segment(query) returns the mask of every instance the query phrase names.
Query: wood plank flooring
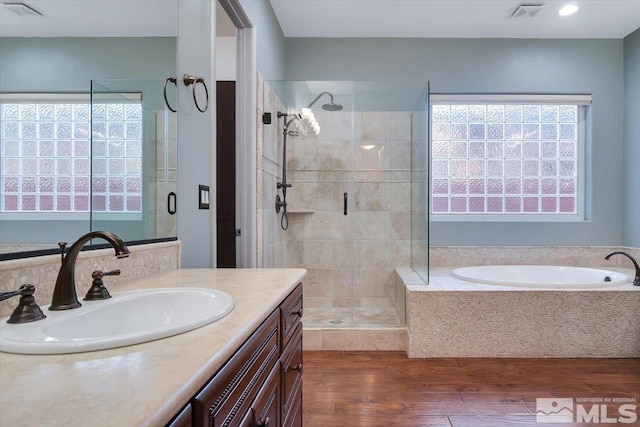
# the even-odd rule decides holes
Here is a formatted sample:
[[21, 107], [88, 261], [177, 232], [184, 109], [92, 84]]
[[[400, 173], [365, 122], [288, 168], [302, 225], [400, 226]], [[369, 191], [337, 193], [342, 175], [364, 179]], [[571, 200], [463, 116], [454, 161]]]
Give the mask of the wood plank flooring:
[[[597, 398], [622, 397], [640, 401], [640, 359], [474, 359], [468, 358], [408, 359], [404, 352], [335, 352], [305, 351], [304, 356], [303, 397], [303, 424], [307, 427], [331, 426], [474, 427], [529, 426], [542, 427], [546, 424], [536, 422], [536, 398]], [[614, 405], [608, 414], [617, 413], [618, 405]], [[572, 425], [554, 423], [549, 426], [568, 426]], [[617, 424], [640, 426], [639, 421], [632, 424]]]

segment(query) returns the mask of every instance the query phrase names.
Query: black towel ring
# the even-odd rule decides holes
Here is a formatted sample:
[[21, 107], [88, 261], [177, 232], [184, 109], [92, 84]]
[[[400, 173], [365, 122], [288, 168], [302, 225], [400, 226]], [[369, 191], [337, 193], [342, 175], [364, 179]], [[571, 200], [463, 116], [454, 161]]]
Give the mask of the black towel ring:
[[[202, 77], [197, 77], [184, 74], [183, 81], [186, 86], [192, 85], [192, 93], [195, 105], [198, 110], [203, 113], [207, 111], [209, 104], [209, 96], [208, 89], [204, 80]], [[199, 82], [202, 84], [204, 88], [206, 96], [206, 103], [204, 107], [205, 108], [201, 108], [197, 100], [196, 93], [196, 86]]]
[[177, 112], [177, 110], [172, 108], [169, 103], [167, 96], [167, 84], [170, 82], [177, 86], [177, 79], [173, 77], [170, 77], [165, 80], [163, 92], [165, 103], [168, 109], [172, 112]]

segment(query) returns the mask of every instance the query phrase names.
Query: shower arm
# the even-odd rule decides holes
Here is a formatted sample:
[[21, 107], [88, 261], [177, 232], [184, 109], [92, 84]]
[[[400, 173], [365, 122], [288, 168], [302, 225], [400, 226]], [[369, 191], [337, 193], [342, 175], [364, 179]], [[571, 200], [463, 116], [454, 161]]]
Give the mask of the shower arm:
[[307, 108], [312, 108], [310, 107], [314, 104], [325, 94], [330, 96], [330, 101], [333, 105], [334, 101], [334, 95], [327, 91], [323, 91], [325, 92], [322, 92], [308, 104]]

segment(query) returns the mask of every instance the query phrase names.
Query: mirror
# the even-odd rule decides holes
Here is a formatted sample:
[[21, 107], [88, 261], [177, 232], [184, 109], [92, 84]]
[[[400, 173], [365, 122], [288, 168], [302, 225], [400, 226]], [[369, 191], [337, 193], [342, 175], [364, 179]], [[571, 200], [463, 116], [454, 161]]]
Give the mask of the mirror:
[[[166, 108], [163, 96], [165, 79], [176, 74], [177, 0], [148, 0], [144, 2], [127, 2], [112, 0], [73, 1], [65, 0], [27, 0], [22, 6], [0, 7], [0, 259], [13, 258], [15, 253], [33, 250], [57, 250], [57, 241], [70, 241], [91, 230], [106, 229], [114, 232], [129, 243], [176, 237], [175, 216], [168, 213], [168, 193], [175, 192], [176, 172], [176, 115]], [[166, 90], [175, 109], [175, 86], [169, 84]]]

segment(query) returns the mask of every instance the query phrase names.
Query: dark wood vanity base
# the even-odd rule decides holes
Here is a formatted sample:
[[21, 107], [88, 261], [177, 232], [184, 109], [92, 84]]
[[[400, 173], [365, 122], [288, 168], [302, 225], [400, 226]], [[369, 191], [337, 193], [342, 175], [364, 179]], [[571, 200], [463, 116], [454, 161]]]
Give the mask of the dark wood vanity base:
[[168, 425], [172, 427], [217, 427], [227, 426], [302, 427], [302, 374], [303, 370], [302, 351], [302, 284], [298, 284], [294, 290], [222, 367], [200, 390], [173, 419]]

